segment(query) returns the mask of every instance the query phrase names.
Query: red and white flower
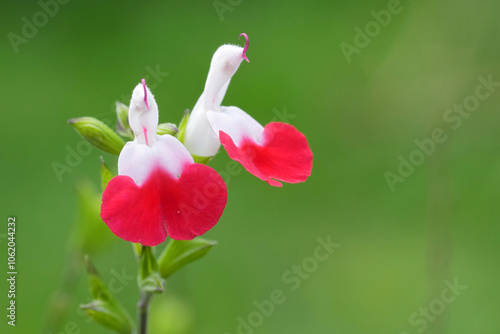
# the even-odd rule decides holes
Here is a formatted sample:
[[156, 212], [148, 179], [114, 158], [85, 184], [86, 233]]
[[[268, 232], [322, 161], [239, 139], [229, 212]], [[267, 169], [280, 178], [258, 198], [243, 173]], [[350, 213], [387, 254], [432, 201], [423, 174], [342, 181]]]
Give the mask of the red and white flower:
[[193, 155], [201, 157], [210, 157], [216, 155], [222, 143], [230, 158], [241, 163], [244, 168], [252, 174], [274, 186], [282, 186], [281, 182], [296, 183], [305, 181], [311, 173], [313, 156], [305, 136], [294, 127], [288, 124], [277, 122], [269, 123], [264, 127], [244, 111], [234, 106], [228, 107], [220, 106], [231, 79], [243, 60], [249, 61], [246, 55], [248, 47], [248, 38], [246, 34], [242, 34], [246, 40], [245, 48], [233, 45], [222, 45], [215, 53], [212, 59], [204, 90], [192, 111], [186, 129], [184, 144]]
[[227, 199], [227, 192], [225, 183], [216, 171], [205, 165], [194, 163], [192, 156], [180, 141], [170, 135], [157, 135], [156, 130], [158, 123], [158, 107], [152, 94], [143, 80], [133, 91], [129, 109], [129, 122], [135, 136], [134, 141], [127, 142], [120, 154], [118, 162], [118, 175], [109, 182], [103, 194], [101, 210], [101, 217], [114, 234], [125, 240], [153, 247], [163, 242], [167, 236], [180, 240], [188, 240], [205, 233], [217, 223], [224, 210]]

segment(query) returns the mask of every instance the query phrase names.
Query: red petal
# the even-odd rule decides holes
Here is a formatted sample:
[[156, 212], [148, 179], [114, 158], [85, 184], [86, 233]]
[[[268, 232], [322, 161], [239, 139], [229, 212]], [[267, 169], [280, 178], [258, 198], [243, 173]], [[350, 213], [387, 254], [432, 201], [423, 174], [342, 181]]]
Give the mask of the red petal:
[[173, 178], [167, 173], [159, 168], [153, 171], [145, 183], [139, 187], [129, 176], [118, 176], [112, 179], [108, 184], [102, 198], [101, 217], [115, 235], [125, 240], [149, 246], [154, 246], [163, 242], [168, 234], [171, 238], [181, 240], [189, 240], [208, 231], [217, 223], [225, 207], [227, 199], [226, 185], [216, 171], [207, 166], [199, 164], [191, 164], [185, 168], [180, 178]]
[[[162, 200], [161, 204], [168, 234], [172, 238], [178, 240], [189, 240], [195, 237], [203, 234], [209, 230], [217, 223], [223, 212], [227, 201], [227, 189], [223, 180], [217, 172], [210, 167], [200, 164], [190, 164], [183, 172], [179, 180], [175, 181], [169, 177], [163, 179], [164, 182], [160, 188], [160, 197]], [[178, 186], [175, 187], [176, 182]]]
[[158, 195], [158, 177], [152, 174], [147, 181], [139, 188], [133, 180], [133, 179], [127, 176], [116, 176], [109, 182], [103, 194], [101, 209], [101, 217], [115, 235], [125, 240], [150, 246], [156, 245], [164, 241], [167, 235], [161, 219], [160, 204], [160, 199]]
[[263, 138], [263, 145], [259, 145], [251, 139], [247, 138], [243, 139], [239, 147], [236, 146], [230, 136], [221, 130], [219, 134], [220, 141], [226, 150], [230, 158], [241, 163], [245, 169], [252, 174], [274, 186], [283, 186], [278, 180], [290, 183], [304, 182], [311, 173], [313, 156], [308, 144], [306, 137], [293, 126], [284, 123], [274, 122], [266, 125], [264, 129]]

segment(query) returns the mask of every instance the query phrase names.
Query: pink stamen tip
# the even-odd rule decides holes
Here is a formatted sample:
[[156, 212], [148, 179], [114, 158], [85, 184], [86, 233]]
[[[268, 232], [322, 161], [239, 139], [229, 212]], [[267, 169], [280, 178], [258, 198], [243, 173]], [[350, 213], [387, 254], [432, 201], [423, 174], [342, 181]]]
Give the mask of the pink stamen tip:
[[246, 55], [247, 54], [245, 54], [248, 49], [249, 43], [249, 39], [246, 33], [241, 33], [239, 36], [239, 37], [244, 36], [244, 37], [246, 40], [246, 44], [242, 53], [242, 58], [246, 60], [248, 63], [249, 61], [249, 60]]
[[149, 147], [147, 133], [147, 128], [145, 127], [143, 127], [143, 131], [145, 136], [146, 145], [148, 145]]
[[149, 108], [147, 100], [147, 92], [146, 85], [144, 77], [141, 81], [143, 85], [144, 91], [144, 101], [148, 110], [149, 110]]

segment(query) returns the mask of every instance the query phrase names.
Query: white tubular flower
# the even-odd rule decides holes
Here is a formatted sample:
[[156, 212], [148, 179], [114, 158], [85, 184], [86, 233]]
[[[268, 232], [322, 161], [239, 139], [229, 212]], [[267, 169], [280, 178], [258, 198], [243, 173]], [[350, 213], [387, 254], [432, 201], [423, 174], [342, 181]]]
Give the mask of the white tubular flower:
[[291, 183], [304, 182], [311, 175], [313, 155], [305, 136], [291, 125], [278, 122], [269, 123], [264, 127], [243, 110], [237, 107], [225, 107], [221, 104], [231, 79], [244, 58], [247, 62], [248, 35], [242, 34], [246, 40], [245, 48], [232, 45], [222, 45], [215, 53], [212, 59], [204, 91], [195, 106], [187, 124], [184, 143], [195, 159], [199, 157], [211, 157], [215, 155], [222, 143], [230, 158], [241, 163], [244, 168], [252, 174], [274, 186], [282, 186], [278, 180]]
[[192, 111], [186, 130], [184, 145], [193, 155], [201, 157], [209, 157], [213, 156], [218, 152], [220, 145], [218, 134], [214, 130], [207, 117], [207, 111], [218, 112], [221, 108], [221, 104], [232, 77], [235, 73], [243, 60], [249, 61], [245, 53], [248, 47], [248, 37], [244, 34], [242, 34], [247, 39], [247, 43], [245, 48], [233, 45], [222, 45], [215, 53], [212, 59], [204, 90]]

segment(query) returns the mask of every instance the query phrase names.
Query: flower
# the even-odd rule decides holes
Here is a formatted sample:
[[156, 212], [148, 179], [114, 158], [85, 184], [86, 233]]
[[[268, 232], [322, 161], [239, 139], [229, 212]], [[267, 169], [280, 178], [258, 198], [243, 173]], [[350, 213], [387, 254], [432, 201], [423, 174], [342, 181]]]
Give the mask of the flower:
[[244, 168], [252, 174], [274, 186], [282, 186], [281, 182], [296, 183], [305, 181], [311, 173], [313, 156], [305, 136], [291, 125], [279, 122], [271, 122], [264, 127], [244, 111], [234, 106], [228, 107], [220, 106], [231, 79], [243, 60], [249, 61], [246, 55], [248, 47], [248, 36], [242, 33], [246, 40], [245, 48], [233, 45], [222, 45], [215, 53], [212, 59], [204, 90], [192, 111], [186, 129], [184, 140], [184, 144], [195, 157], [210, 157], [216, 155], [222, 143], [230, 158], [241, 163]]
[[158, 121], [158, 107], [152, 94], [142, 78], [142, 84], [137, 85], [133, 92], [129, 109], [129, 123], [136, 139], [126, 143], [120, 154], [118, 161], [118, 175], [109, 182], [103, 194], [101, 209], [101, 217], [114, 234], [125, 240], [148, 246], [158, 245], [166, 239], [167, 235], [176, 240], [189, 240], [210, 230], [218, 221], [224, 210], [227, 200], [227, 191], [225, 183], [216, 171], [207, 166], [195, 163], [187, 149], [172, 135], [156, 135]]

